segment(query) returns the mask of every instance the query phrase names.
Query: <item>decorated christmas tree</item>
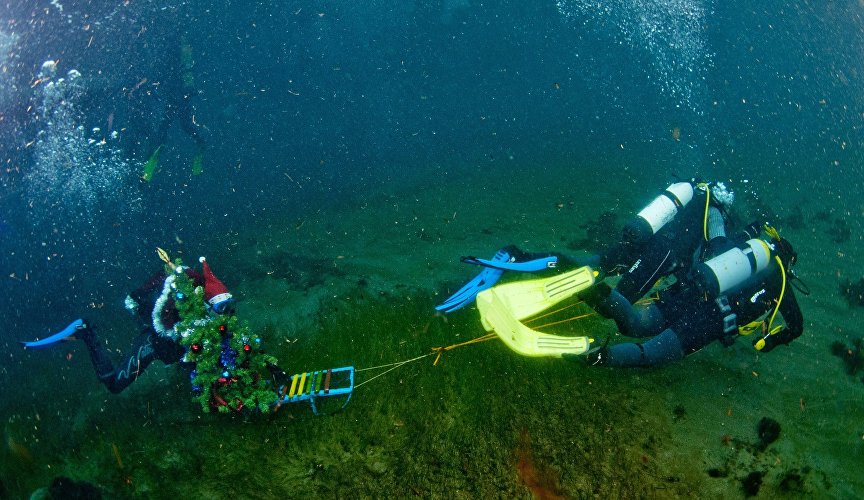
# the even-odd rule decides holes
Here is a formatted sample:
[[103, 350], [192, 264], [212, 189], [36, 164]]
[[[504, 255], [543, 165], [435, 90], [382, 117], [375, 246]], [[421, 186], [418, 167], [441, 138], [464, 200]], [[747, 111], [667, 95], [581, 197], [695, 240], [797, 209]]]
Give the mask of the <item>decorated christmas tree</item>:
[[[251, 331], [247, 322], [241, 322], [232, 314], [217, 314], [205, 300], [205, 287], [196, 286], [178, 259], [173, 262], [165, 258], [169, 271], [173, 277], [170, 284], [171, 293], [181, 320], [175, 326], [177, 341], [186, 348], [184, 362], [194, 363], [195, 367], [190, 376], [195, 399], [206, 413], [215, 410], [222, 412], [253, 410], [267, 413], [278, 398], [276, 388], [269, 386], [270, 366], [276, 366], [276, 358], [264, 353], [261, 348], [261, 339]], [[205, 260], [200, 258], [205, 267], [205, 275], [211, 274]]]

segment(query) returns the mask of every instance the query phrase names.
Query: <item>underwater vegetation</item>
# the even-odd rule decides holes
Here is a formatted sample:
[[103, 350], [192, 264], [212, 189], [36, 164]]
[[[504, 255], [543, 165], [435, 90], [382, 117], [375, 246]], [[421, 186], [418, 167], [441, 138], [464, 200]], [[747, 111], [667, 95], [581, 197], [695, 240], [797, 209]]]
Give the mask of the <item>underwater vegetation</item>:
[[849, 223], [845, 217], [835, 215], [830, 211], [821, 211], [816, 214], [814, 220], [827, 224], [823, 228], [824, 232], [833, 243], [843, 243], [847, 242], [851, 239], [852, 229]]
[[759, 198], [752, 201], [754, 209], [763, 219], [775, 224], [781, 229], [789, 229], [799, 231], [809, 227], [821, 227], [821, 232], [827, 236], [828, 240], [836, 244], [846, 243], [851, 240], [853, 228], [845, 216], [837, 213], [833, 210], [822, 210], [808, 216], [799, 204], [779, 215], [772, 206], [766, 201]]
[[549, 470], [536, 465], [532, 455], [531, 441], [530, 432], [523, 428], [520, 433], [519, 444], [516, 450], [517, 464], [517, 473], [521, 482], [531, 491], [533, 498], [538, 499], [546, 499], [551, 500], [564, 498], [557, 475], [553, 472]]
[[256, 259], [238, 262], [237, 268], [247, 279], [256, 280], [266, 277], [283, 282], [290, 290], [303, 291], [325, 284], [329, 278], [340, 278], [344, 273], [334, 266], [332, 259], [304, 255], [281, 250], [275, 250], [262, 254]]
[[762, 485], [763, 479], [766, 473], [762, 471], [752, 471], [741, 482], [745, 496], [750, 497], [757, 495]]
[[850, 280], [841, 281], [840, 285], [840, 293], [847, 301], [850, 306], [864, 306], [864, 278], [862, 278], [857, 281], [853, 282]]
[[[699, 488], [687, 466], [663, 456], [671, 441], [664, 415], [650, 432], [632, 422], [655, 404], [656, 380], [622, 378], [602, 371], [585, 373], [580, 365], [540, 362], [515, 356], [499, 341], [484, 342], [447, 351], [434, 366], [433, 347], [451, 345], [481, 336], [485, 332], [474, 314], [439, 316], [431, 309], [437, 297], [413, 290], [382, 295], [359, 286], [322, 302], [319, 312], [298, 341], [280, 341], [292, 331], [261, 317], [259, 321], [269, 349], [289, 373], [353, 364], [358, 370], [354, 396], [346, 409], [319, 418], [313, 415], [307, 404], [283, 405], [278, 412], [255, 416], [202, 414], [189, 400], [188, 377], [180, 371], [150, 372], [122, 397], [86, 399], [73, 415], [58, 410], [68, 407], [48, 398], [34, 403], [44, 426], [77, 428], [68, 435], [41, 432], [30, 448], [36, 466], [23, 471], [16, 483], [3, 476], [10, 498], [26, 498], [36, 489], [49, 487], [53, 476], [44, 477], [43, 464], [58, 464], [53, 474], [96, 485], [105, 498], [408, 498], [570, 498], [582, 495], [603, 498], [648, 498], [662, 493], [671, 497], [691, 496]], [[375, 379], [389, 365], [423, 355], [428, 356]], [[9, 431], [15, 434], [33, 433], [32, 426], [23, 424]], [[129, 414], [141, 415], [139, 419], [117, 418]]]
[[772, 446], [781, 436], [781, 424], [773, 418], [765, 416], [758, 421], [755, 427], [757, 440], [753, 442], [726, 434], [720, 437], [720, 444], [725, 451], [721, 459], [722, 465], [708, 468], [706, 472], [710, 478], [736, 478], [744, 495], [749, 498], [760, 494], [765, 489], [770, 489], [773, 496], [781, 495], [809, 493], [818, 481], [821, 488], [828, 490], [831, 486], [824, 474], [815, 472], [809, 465], [788, 464]]
[[788, 211], [787, 215], [779, 219], [782, 227], [794, 230], [803, 230], [806, 226], [805, 217], [802, 209], [800, 205], [795, 205]]
[[[864, 344], [864, 339], [858, 338], [852, 341], [852, 346], [847, 346], [844, 342], [836, 341], [831, 344], [831, 350], [832, 354], [842, 359], [848, 375], [853, 376], [857, 375], [864, 367], [864, 350], [861, 349]], [[861, 381], [864, 382], [864, 376]]]
[[779, 422], [769, 417], [763, 417], [757, 425], [757, 432], [759, 440], [758, 445], [759, 451], [764, 451], [768, 446], [779, 438], [781, 428]]
[[98, 500], [102, 498], [101, 490], [97, 487], [84, 481], [76, 481], [64, 476], [58, 476], [52, 480], [50, 486], [38, 490], [31, 495], [31, 500], [50, 500], [65, 499]]

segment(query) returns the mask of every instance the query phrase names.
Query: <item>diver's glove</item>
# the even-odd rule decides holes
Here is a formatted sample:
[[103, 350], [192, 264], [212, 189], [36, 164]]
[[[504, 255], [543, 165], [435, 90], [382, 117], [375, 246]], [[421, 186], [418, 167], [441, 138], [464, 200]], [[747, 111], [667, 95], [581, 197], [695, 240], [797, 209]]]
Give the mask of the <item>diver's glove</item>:
[[[538, 257], [525, 261], [524, 257], [535, 257], [520, 251], [516, 246], [509, 246], [499, 250], [492, 259], [481, 259], [474, 257], [461, 257], [462, 262], [483, 266], [483, 270], [474, 278], [447, 299], [440, 305], [436, 306], [436, 311], [451, 312], [461, 308], [473, 301], [478, 293], [491, 287], [497, 282], [506, 270], [530, 272], [553, 268], [557, 265], [557, 256]], [[518, 261], [519, 255], [523, 257], [522, 261]]]
[[609, 358], [609, 349], [608, 345], [612, 336], [606, 338], [602, 345], [590, 349], [584, 356], [566, 353], [562, 354], [562, 358], [575, 361], [582, 360], [589, 366], [604, 366], [608, 364]]
[[600, 348], [586, 355], [585, 361], [588, 366], [605, 366], [608, 362], [609, 355], [609, 351], [608, 347], [604, 345]]

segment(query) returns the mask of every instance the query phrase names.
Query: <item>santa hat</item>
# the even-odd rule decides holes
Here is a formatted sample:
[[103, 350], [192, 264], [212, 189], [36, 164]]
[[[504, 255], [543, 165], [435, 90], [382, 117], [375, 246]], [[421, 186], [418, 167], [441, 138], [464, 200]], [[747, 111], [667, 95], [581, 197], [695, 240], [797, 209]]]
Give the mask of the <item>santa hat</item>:
[[214, 275], [206, 259], [203, 256], [198, 259], [202, 264], [203, 272], [205, 281], [204, 288], [204, 298], [210, 305], [214, 305], [218, 303], [232, 298], [232, 296], [225, 285]]

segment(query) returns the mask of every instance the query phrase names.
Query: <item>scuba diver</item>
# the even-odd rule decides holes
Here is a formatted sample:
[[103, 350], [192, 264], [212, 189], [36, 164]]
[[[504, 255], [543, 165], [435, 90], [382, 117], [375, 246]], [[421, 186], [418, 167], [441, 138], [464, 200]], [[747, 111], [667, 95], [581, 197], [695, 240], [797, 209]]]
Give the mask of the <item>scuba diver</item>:
[[162, 115], [151, 143], [150, 155], [143, 168], [142, 179], [149, 182], [152, 178], [158, 165], [160, 151], [167, 142], [169, 129], [175, 123], [195, 142], [196, 152], [192, 161], [192, 174], [197, 175], [203, 171], [203, 157], [206, 144], [204, 136], [207, 128], [197, 122], [192, 105], [192, 97], [198, 93], [194, 86], [193, 59], [191, 46], [184, 37], [171, 30], [164, 45], [168, 46], [167, 57], [162, 60], [163, 78], [154, 94], [161, 96]]
[[[511, 245], [502, 249], [490, 260], [464, 256], [461, 261], [483, 266], [481, 273], [437, 307], [437, 311], [450, 312], [469, 304], [478, 293], [494, 285], [506, 270], [533, 272], [553, 268], [561, 269], [589, 265], [597, 274], [599, 284], [580, 294], [581, 298], [601, 315], [608, 318], [615, 316], [613, 309], [623, 304], [633, 304], [647, 293], [658, 280], [673, 274], [679, 279], [697, 262], [724, 241], [734, 195], [722, 182], [708, 183], [691, 180], [672, 184], [643, 209], [625, 227], [619, 242], [602, 252], [583, 259], [551, 254], [528, 254]], [[614, 290], [601, 281], [606, 277], [620, 274], [621, 278]]]
[[190, 371], [193, 393], [205, 410], [227, 411], [253, 407], [266, 411], [278, 396], [276, 390], [286, 375], [276, 364], [276, 359], [260, 350], [260, 340], [234, 318], [235, 300], [227, 288], [213, 273], [207, 261], [201, 256], [202, 272], [170, 261], [161, 248], [159, 254], [167, 264], [164, 271], [158, 273], [124, 299], [126, 307], [145, 325], [119, 363], [115, 366], [104, 343], [98, 337], [92, 324], [79, 318], [62, 331], [41, 340], [22, 343], [25, 348], [45, 348], [66, 340], [82, 340], [86, 346], [98, 379], [112, 393], [119, 393], [133, 383], [153, 361], [158, 360], [168, 365], [179, 362]]
[[[797, 254], [788, 240], [780, 237], [776, 230], [766, 225], [767, 239], [750, 238], [695, 266], [690, 276], [661, 291], [657, 301], [646, 306], [614, 307], [613, 314], [621, 334], [639, 338], [652, 337], [644, 343], [629, 342], [603, 346], [588, 353], [585, 359], [590, 366], [632, 367], [652, 367], [679, 360], [716, 340], [729, 347], [739, 335], [757, 334], [752, 346], [760, 352], [769, 352], [779, 345], [788, 344], [803, 333], [803, 317], [792, 287], [808, 295], [807, 286], [798, 283], [793, 268], [797, 261]], [[776, 322], [778, 313], [784, 322]]]
[[[564, 256], [524, 257], [514, 246], [501, 249], [492, 260], [465, 257], [462, 261], [483, 265], [485, 270], [436, 309], [446, 312], [456, 310], [476, 298], [484, 329], [493, 330], [515, 351], [528, 356], [548, 355], [571, 358], [587, 354], [585, 359], [593, 366], [653, 366], [681, 359], [717, 339], [729, 346], [737, 336], [761, 331], [753, 346], [764, 353], [795, 339], [803, 332], [803, 319], [794, 294], [787, 286], [787, 282], [807, 294], [806, 285], [798, 284], [792, 268], [798, 258], [790, 243], [767, 225], [768, 239], [759, 239], [760, 225], [752, 222], [731, 238], [726, 235], [734, 195], [722, 183], [676, 182], [650, 203], [625, 228], [621, 242], [604, 252], [582, 260], [570, 259], [581, 267], [553, 278], [512, 282], [488, 291], [505, 270], [534, 271], [557, 266]], [[625, 343], [588, 349], [588, 337], [562, 337], [536, 332], [518, 322], [574, 294], [602, 316], [614, 319], [621, 334], [633, 337], [654, 337], [646, 343]], [[674, 283], [661, 291], [657, 302], [646, 307], [633, 306], [662, 279], [674, 276]], [[602, 280], [611, 273], [622, 275], [614, 289]], [[779, 313], [785, 324], [774, 323]]]
[[[140, 287], [128, 295], [125, 300], [125, 307], [140, 320], [143, 328], [115, 368], [104, 342], [99, 339], [92, 324], [88, 320], [78, 319], [62, 332], [37, 342], [24, 343], [25, 347], [37, 348], [45, 347], [69, 338], [84, 341], [98, 379], [112, 393], [120, 393], [135, 381], [153, 361], [158, 360], [169, 366], [183, 359], [186, 350], [177, 340], [175, 328], [180, 319], [174, 298], [170, 295], [173, 275], [163, 270], [155, 274]], [[213, 274], [206, 260], [202, 260], [203, 273], [187, 267], [182, 270], [191, 279], [195, 286], [203, 286], [205, 300], [214, 315], [230, 315], [234, 313], [234, 299], [223, 283]]]

